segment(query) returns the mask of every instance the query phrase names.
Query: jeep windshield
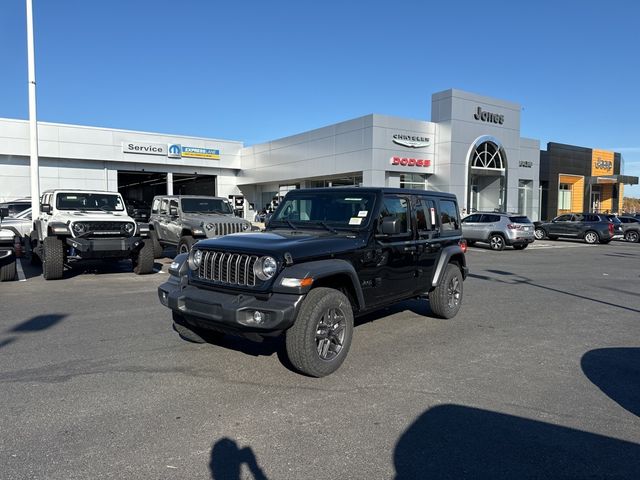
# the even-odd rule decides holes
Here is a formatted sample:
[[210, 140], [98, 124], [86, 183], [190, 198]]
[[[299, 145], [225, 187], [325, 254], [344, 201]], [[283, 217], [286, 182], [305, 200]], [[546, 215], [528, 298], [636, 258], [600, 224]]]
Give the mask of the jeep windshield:
[[328, 230], [339, 229], [358, 229], [368, 224], [373, 212], [375, 200], [375, 195], [370, 193], [362, 193], [344, 192], [339, 190], [334, 192], [321, 192], [289, 193], [286, 197], [269, 222], [269, 227], [280, 226], [297, 228], [302, 227], [316, 228], [321, 227]]
[[56, 207], [59, 210], [81, 210], [124, 211], [124, 204], [120, 196], [116, 194], [100, 193], [70, 192], [61, 192], [57, 194]]
[[206, 213], [229, 214], [233, 213], [229, 204], [225, 201], [221, 199], [197, 198], [183, 198], [181, 201], [181, 208], [184, 213]]

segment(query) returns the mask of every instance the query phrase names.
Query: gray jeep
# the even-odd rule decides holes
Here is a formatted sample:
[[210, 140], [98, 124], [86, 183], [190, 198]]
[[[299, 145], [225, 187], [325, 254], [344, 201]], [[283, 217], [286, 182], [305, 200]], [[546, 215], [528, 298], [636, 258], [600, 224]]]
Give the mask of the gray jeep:
[[249, 231], [253, 228], [249, 221], [234, 216], [232, 208], [227, 199], [216, 197], [181, 195], [165, 195], [154, 197], [149, 222], [150, 234], [153, 244], [154, 258], [161, 257], [164, 246], [175, 246], [178, 253], [188, 253], [196, 242], [202, 239], [212, 238], [234, 233]]

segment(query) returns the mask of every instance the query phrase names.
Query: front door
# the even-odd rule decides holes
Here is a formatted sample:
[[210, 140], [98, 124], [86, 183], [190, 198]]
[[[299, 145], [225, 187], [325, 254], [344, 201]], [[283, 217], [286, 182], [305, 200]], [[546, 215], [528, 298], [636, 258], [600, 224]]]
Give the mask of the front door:
[[565, 235], [570, 234], [570, 229], [569, 227], [572, 221], [573, 215], [569, 214], [565, 214], [557, 217], [549, 224], [548, 229], [548, 234], [553, 235]]
[[[369, 291], [368, 305], [384, 304], [393, 299], [409, 296], [417, 290], [416, 274], [417, 270], [417, 251], [414, 238], [414, 232], [411, 220], [410, 205], [409, 197], [401, 195], [385, 195], [378, 220], [378, 231], [376, 235], [376, 263], [372, 266], [374, 273], [373, 287]], [[382, 224], [385, 220], [389, 222], [395, 220], [399, 226], [397, 232], [393, 234], [383, 234], [382, 229]]]
[[[166, 227], [167, 231], [167, 238], [169, 241], [177, 244], [180, 238], [182, 230], [180, 220], [178, 213], [178, 199], [170, 199], [169, 204], [169, 210], [168, 210]], [[177, 215], [171, 215], [173, 210]]]
[[480, 222], [482, 214], [475, 213], [468, 216], [462, 219], [462, 229], [463, 237], [468, 240], [482, 240], [484, 239], [480, 234], [481, 225]]

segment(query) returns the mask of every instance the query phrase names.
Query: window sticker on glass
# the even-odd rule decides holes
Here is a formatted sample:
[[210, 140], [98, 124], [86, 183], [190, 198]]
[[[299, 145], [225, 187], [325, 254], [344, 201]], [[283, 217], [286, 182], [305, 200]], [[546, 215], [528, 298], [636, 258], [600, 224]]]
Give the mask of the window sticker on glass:
[[363, 219], [359, 217], [351, 217], [349, 223], [349, 225], [361, 225]]
[[431, 223], [432, 225], [436, 225], [436, 215], [435, 208], [431, 207], [430, 210]]
[[368, 212], [369, 211], [363, 210], [362, 210], [358, 212], [358, 217], [366, 218], [365, 217], [367, 216]]
[[68, 200], [77, 200], [78, 198], [77, 196], [73, 196], [67, 195], [66, 198]]
[[358, 202], [362, 200], [362, 198], [345, 198], [345, 201], [358, 201]]

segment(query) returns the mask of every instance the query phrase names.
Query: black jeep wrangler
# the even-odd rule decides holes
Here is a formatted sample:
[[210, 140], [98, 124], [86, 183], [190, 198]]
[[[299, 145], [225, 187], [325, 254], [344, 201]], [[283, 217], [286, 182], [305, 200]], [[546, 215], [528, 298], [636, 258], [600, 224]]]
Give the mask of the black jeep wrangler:
[[467, 270], [456, 197], [452, 194], [387, 188], [329, 188], [290, 191], [271, 218], [265, 232], [234, 234], [198, 242], [188, 254], [177, 255], [169, 270], [169, 280], [158, 288], [160, 302], [172, 310], [175, 331], [191, 341], [212, 341], [227, 333], [252, 337], [273, 336], [285, 332], [287, 353], [293, 365], [302, 372], [317, 377], [328, 375], [340, 367], [348, 352], [354, 329], [354, 316], [361, 315], [401, 300], [428, 295], [432, 312], [440, 318], [450, 318], [456, 315], [462, 303], [463, 283]]

